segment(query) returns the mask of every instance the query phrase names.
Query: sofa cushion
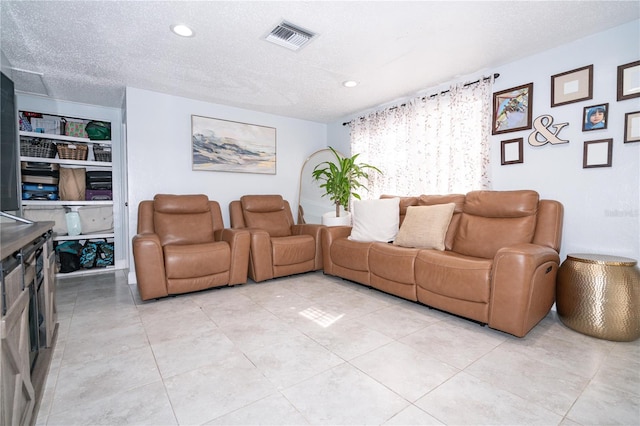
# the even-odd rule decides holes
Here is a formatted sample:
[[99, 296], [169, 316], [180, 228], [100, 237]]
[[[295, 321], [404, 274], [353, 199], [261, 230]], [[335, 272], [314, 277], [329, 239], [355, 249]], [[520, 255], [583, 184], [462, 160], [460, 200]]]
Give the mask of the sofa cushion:
[[453, 247], [453, 251], [470, 256], [492, 259], [497, 251], [501, 248], [521, 243], [531, 243], [535, 233], [537, 211], [539, 198], [538, 193], [530, 190], [521, 190], [519, 191], [474, 191], [467, 194], [464, 206]]
[[231, 252], [229, 244], [222, 242], [212, 242], [210, 243], [183, 245], [177, 244], [172, 244], [164, 246], [164, 255], [166, 275], [168, 279], [177, 279], [201, 277], [221, 273], [229, 270], [229, 266], [231, 262]]
[[453, 213], [455, 207], [454, 203], [443, 204], [430, 206], [411, 206], [407, 208], [406, 216], [396, 238], [394, 244], [399, 246], [406, 247], [423, 248], [441, 250], [445, 249], [444, 241]]
[[[421, 250], [418, 254], [415, 261], [415, 275], [416, 285], [425, 290], [439, 295], [466, 301], [480, 303], [489, 303], [491, 278], [492, 260], [466, 256], [448, 251], [443, 252], [432, 250]], [[420, 300], [421, 296], [417, 297], [421, 302], [430, 305], [429, 300]], [[467, 316], [462, 312], [456, 312], [456, 314]]]
[[388, 244], [377, 242], [372, 244], [369, 250], [369, 266], [370, 272], [386, 280], [400, 283], [413, 285], [415, 283], [414, 272], [414, 264], [415, 258], [418, 253], [419, 249], [409, 249]]
[[284, 237], [274, 237], [271, 239], [273, 262], [273, 266], [279, 266], [297, 264], [314, 259], [316, 250], [315, 239], [309, 235], [295, 235]]
[[356, 200], [353, 203], [352, 216], [353, 226], [349, 239], [353, 241], [368, 242], [376, 241], [383, 242], [393, 241], [396, 237], [399, 227], [399, 198], [388, 198], [390, 199]]
[[349, 269], [359, 271], [369, 271], [369, 266], [368, 259], [370, 246], [374, 243], [372, 242], [367, 242], [367, 243], [352, 241], [346, 238], [339, 238], [334, 240], [329, 249], [331, 258], [336, 265]]

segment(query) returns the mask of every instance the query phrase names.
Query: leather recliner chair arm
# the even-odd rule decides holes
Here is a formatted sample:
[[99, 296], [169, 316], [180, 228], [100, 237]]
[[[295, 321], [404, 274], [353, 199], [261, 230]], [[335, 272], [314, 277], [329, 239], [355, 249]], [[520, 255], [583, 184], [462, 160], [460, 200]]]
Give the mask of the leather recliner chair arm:
[[232, 229], [227, 228], [215, 231], [214, 236], [215, 240], [229, 243], [231, 254], [231, 261], [229, 273], [229, 285], [246, 283], [248, 270], [250, 243], [250, 234], [248, 230], [244, 229]]
[[292, 231], [293, 235], [309, 235], [313, 237], [315, 242], [315, 251], [314, 270], [322, 269], [323, 265], [322, 245], [321, 236], [321, 230], [326, 226], [317, 224], [297, 224], [292, 226]]
[[323, 268], [325, 273], [328, 274], [334, 275], [333, 264], [330, 254], [330, 248], [333, 242], [334, 241], [339, 238], [345, 238], [350, 235], [352, 227], [350, 226], [332, 226], [330, 227], [324, 227], [321, 231], [321, 244], [323, 256]]
[[491, 282], [491, 297], [489, 317], [489, 326], [507, 332], [516, 336], [522, 337], [545, 316], [555, 301], [555, 291], [556, 277], [560, 261], [558, 253], [554, 250], [548, 247], [532, 244], [519, 244], [499, 249], [494, 258]]
[[257, 228], [244, 228], [250, 232], [250, 242], [249, 277], [255, 281], [258, 282], [274, 278], [273, 267], [273, 258], [271, 244], [271, 237], [267, 231]]
[[139, 292], [142, 300], [164, 297], [168, 295], [163, 250], [158, 234], [146, 233], [135, 235], [132, 240], [133, 253], [135, 264], [135, 269]]

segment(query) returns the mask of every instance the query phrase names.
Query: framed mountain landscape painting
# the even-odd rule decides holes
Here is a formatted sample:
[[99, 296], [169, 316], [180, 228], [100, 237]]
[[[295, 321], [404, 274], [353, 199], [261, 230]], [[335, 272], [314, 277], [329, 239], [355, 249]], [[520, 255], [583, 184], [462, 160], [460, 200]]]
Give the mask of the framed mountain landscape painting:
[[200, 116], [192, 114], [191, 119], [192, 160], [192, 169], [196, 171], [212, 171], [270, 174], [276, 174], [276, 128]]

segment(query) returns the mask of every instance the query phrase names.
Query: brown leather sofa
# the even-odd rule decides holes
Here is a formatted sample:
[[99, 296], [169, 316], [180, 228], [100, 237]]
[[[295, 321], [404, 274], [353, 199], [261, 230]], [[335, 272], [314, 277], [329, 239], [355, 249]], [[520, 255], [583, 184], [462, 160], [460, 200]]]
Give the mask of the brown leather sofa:
[[408, 248], [382, 242], [349, 241], [351, 227], [326, 227], [322, 235], [324, 273], [347, 279], [478, 322], [519, 337], [525, 336], [549, 311], [555, 301], [555, 280], [560, 261], [559, 256], [564, 208], [561, 203], [551, 200], [540, 200], [537, 192], [529, 190], [515, 191], [474, 191], [465, 195], [457, 194], [438, 196], [400, 197], [400, 219], [401, 223], [409, 206], [455, 203], [455, 209], [445, 237], [445, 250]]
[[216, 201], [210, 201], [206, 195], [180, 195], [158, 194], [151, 200], [142, 201], [139, 206], [137, 234], [132, 241], [137, 283], [141, 298], [145, 300], [222, 286], [246, 283], [249, 253], [249, 232], [242, 230], [224, 229], [220, 206]]
[[251, 235], [249, 269], [249, 277], [257, 282], [279, 277], [322, 269], [322, 251], [320, 233], [324, 226], [311, 224], [294, 224], [293, 218], [289, 203], [279, 195], [244, 195], [240, 200], [232, 201], [229, 206], [231, 225], [232, 229], [247, 229]]

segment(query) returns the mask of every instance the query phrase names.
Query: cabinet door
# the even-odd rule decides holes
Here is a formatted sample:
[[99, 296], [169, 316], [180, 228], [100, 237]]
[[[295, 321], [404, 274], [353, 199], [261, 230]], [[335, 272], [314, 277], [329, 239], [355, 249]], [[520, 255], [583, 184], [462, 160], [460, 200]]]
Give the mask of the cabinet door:
[[0, 323], [1, 354], [0, 355], [2, 396], [1, 400], [2, 408], [0, 423], [4, 425], [26, 425], [30, 424], [35, 402], [35, 392], [31, 381], [29, 352], [30, 348], [29, 331], [29, 290], [17, 291], [15, 290], [22, 287], [22, 268], [17, 268], [5, 277], [5, 289], [9, 290], [15, 297], [7, 306], [7, 311]]
[[[55, 253], [51, 250], [45, 250], [45, 270], [44, 285], [45, 290], [44, 313], [43, 313], [45, 322], [46, 332], [46, 342], [43, 343], [47, 347], [51, 347], [53, 340], [53, 336], [57, 319], [56, 293], [55, 258]], [[50, 247], [48, 243], [46, 247]]]

